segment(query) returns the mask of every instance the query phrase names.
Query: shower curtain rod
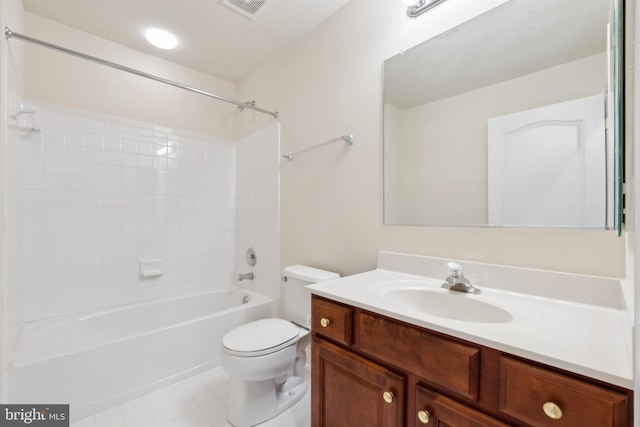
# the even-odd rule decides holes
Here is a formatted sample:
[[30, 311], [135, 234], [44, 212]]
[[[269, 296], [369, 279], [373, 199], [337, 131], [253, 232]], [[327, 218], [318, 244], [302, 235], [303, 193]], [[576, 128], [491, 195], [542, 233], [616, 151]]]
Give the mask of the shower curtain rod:
[[236, 105], [239, 111], [243, 111], [246, 108], [278, 118], [278, 112], [269, 111], [255, 106], [255, 102], [243, 102], [195, 88], [181, 83], [159, 77], [134, 69], [112, 62], [76, 51], [53, 44], [21, 34], [13, 32], [7, 27], [5, 27], [5, 35], [6, 39], [14, 38], [64, 53], [106, 66], [156, 81], [162, 83], [206, 96], [222, 101]]

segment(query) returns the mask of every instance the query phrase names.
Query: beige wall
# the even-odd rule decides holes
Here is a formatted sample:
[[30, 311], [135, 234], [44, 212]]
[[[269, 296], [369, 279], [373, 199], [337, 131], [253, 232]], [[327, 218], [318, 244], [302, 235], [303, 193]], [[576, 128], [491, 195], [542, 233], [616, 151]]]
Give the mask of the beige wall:
[[[282, 130], [282, 151], [294, 150], [347, 133], [355, 133], [356, 143], [352, 148], [340, 143], [301, 155], [293, 162], [282, 163], [281, 264], [308, 263], [347, 274], [374, 268], [376, 251], [384, 249], [577, 272], [610, 275], [624, 275], [624, 243], [611, 232], [413, 227], [391, 227], [382, 225], [382, 118], [381, 63], [387, 58], [505, 1], [501, 0], [462, 0], [447, 2], [415, 20], [406, 19], [401, 1], [383, 0], [372, 6], [368, 0], [352, 0], [349, 4], [288, 50], [270, 59], [238, 85], [237, 96], [231, 84], [26, 13], [25, 33], [151, 73], [239, 99], [255, 99], [259, 104], [280, 111]], [[25, 96], [37, 100], [145, 121], [234, 140], [237, 114], [233, 107], [212, 100], [33, 46], [28, 46], [26, 55]], [[240, 137], [273, 123], [274, 119], [254, 112], [241, 114]]]
[[[238, 113], [233, 105], [150, 80], [34, 45], [25, 45], [25, 97], [38, 101], [130, 119], [221, 138], [235, 140], [237, 136], [237, 119]], [[110, 61], [141, 71], [231, 98], [236, 98], [236, 85], [217, 78], [123, 46], [30, 13], [25, 13], [25, 33], [29, 36]], [[16, 40], [11, 43], [23, 43]]]
[[[355, 144], [351, 147], [338, 143], [300, 155], [292, 162], [284, 161], [281, 166], [281, 264], [306, 263], [348, 274], [375, 268], [377, 251], [381, 249], [513, 265], [592, 274], [624, 276], [625, 240], [617, 237], [614, 232], [569, 230], [413, 227], [383, 226], [382, 129], [382, 93], [381, 64], [387, 58], [503, 2], [499, 0], [459, 0], [446, 2], [415, 20], [406, 19], [400, 0], [381, 0], [372, 5], [370, 0], [353, 0], [318, 28], [287, 50], [264, 63], [238, 85], [239, 99], [249, 97], [280, 112], [283, 152], [305, 147], [347, 133], [355, 133]], [[271, 119], [253, 114], [240, 117], [240, 134], [246, 135], [269, 124]]]

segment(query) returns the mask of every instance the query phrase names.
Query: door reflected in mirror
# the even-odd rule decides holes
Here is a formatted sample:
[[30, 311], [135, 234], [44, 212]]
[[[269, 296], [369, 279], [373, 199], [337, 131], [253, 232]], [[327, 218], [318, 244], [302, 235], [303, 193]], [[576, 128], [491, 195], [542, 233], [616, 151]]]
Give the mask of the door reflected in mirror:
[[605, 229], [614, 226], [616, 178], [622, 172], [616, 169], [616, 127], [621, 119], [620, 98], [621, 76], [610, 72], [619, 65], [620, 34], [611, 34], [611, 16], [615, 9], [609, 0], [513, 0], [384, 62], [384, 218], [387, 225], [465, 226], [470, 225], [567, 227]]

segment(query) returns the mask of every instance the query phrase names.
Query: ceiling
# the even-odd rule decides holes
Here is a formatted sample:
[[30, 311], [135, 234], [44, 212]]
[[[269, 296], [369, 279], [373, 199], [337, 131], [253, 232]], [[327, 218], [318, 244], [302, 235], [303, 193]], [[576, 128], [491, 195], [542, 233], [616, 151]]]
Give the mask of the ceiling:
[[[347, 3], [350, 0], [268, 0], [255, 17], [250, 19], [222, 4], [221, 0], [23, 0], [25, 10], [74, 28], [232, 82], [237, 82], [263, 61], [294, 43]], [[179, 47], [167, 52], [147, 44], [143, 33], [148, 27], [161, 27], [174, 33], [179, 38]]]
[[384, 65], [385, 101], [403, 110], [501, 82], [589, 56], [604, 52], [606, 48], [609, 11], [609, 0], [512, 0], [456, 28], [444, 33], [386, 61]]

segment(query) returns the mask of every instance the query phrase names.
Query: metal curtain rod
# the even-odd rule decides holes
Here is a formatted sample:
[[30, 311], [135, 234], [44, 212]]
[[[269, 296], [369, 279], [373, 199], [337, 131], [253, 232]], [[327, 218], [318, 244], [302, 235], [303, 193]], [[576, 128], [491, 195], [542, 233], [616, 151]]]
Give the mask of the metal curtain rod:
[[325, 145], [335, 142], [340, 141], [346, 141], [349, 145], [353, 145], [354, 141], [354, 135], [344, 135], [339, 137], [303, 149], [293, 152], [287, 154], [283, 154], [283, 157], [288, 159], [289, 161], [293, 160], [294, 155], [307, 151], [318, 148]]
[[134, 69], [93, 56], [69, 49], [37, 39], [11, 31], [8, 27], [5, 27], [5, 35], [6, 39], [14, 38], [61, 52], [126, 72], [179, 88], [203, 95], [238, 106], [238, 110], [242, 111], [246, 108], [278, 118], [278, 112], [269, 111], [255, 106], [255, 102], [241, 102], [230, 98], [215, 94], [173, 81], [159, 77]]

